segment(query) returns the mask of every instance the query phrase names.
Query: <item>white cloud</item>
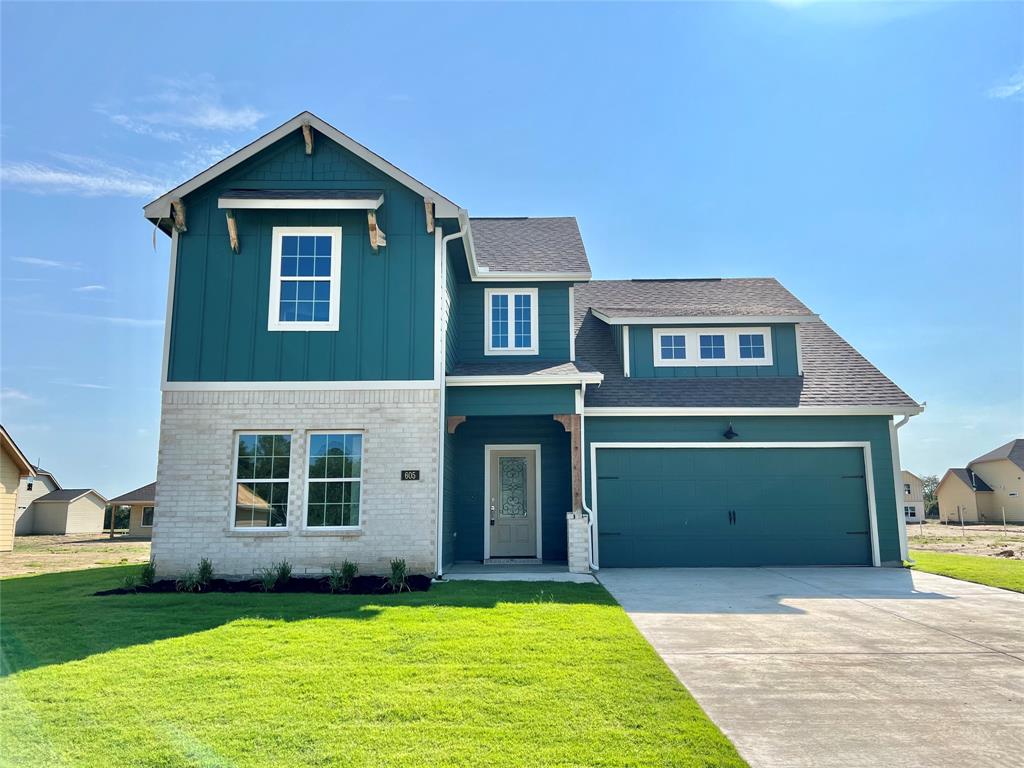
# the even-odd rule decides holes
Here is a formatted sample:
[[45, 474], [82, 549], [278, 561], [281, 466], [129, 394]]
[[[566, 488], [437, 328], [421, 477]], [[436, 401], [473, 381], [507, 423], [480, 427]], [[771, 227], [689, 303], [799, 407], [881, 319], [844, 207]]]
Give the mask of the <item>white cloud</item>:
[[90, 292], [103, 291], [107, 290], [105, 286], [97, 284], [89, 284], [73, 289], [76, 292]]
[[[79, 263], [75, 262], [68, 262], [56, 260], [33, 257], [12, 257], [13, 261], [34, 266], [70, 270], [77, 270], [81, 269]], [[32, 278], [22, 278], [27, 281]]]
[[35, 400], [35, 398], [20, 390], [12, 388], [5, 388], [0, 391], [0, 401], [10, 401], [31, 402]]
[[56, 385], [73, 387], [86, 389], [107, 390], [112, 389], [112, 387], [105, 385], [85, 382], [63, 381], [52, 381], [51, 383]]
[[1024, 65], [1009, 78], [1004, 82], [989, 89], [987, 94], [990, 98], [999, 99], [1005, 99], [1017, 97], [1024, 97]]
[[169, 186], [156, 179], [125, 169], [105, 164], [98, 161], [89, 161], [90, 169], [66, 167], [28, 162], [22, 162], [7, 164], [0, 168], [0, 181], [6, 185], [22, 187], [36, 193], [63, 193], [92, 197], [105, 196], [154, 197], [162, 193]]
[[223, 89], [212, 75], [202, 74], [189, 79], [171, 78], [156, 79], [152, 94], [135, 100], [127, 106], [96, 105], [96, 111], [107, 116], [116, 125], [135, 133], [173, 142], [190, 142], [189, 130], [220, 132], [231, 132], [253, 129], [266, 114], [248, 104], [234, 105], [226, 103]]

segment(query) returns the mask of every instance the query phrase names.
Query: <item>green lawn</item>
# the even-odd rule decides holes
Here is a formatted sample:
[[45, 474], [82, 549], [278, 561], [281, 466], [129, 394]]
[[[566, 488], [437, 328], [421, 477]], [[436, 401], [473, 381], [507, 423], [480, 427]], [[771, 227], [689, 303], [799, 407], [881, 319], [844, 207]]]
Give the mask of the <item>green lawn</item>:
[[128, 568], [122, 567], [11, 579], [0, 582], [4, 676], [0, 683], [0, 766], [149, 766], [743, 766], [743, 761], [647, 644], [605, 590], [599, 585], [459, 582], [437, 586], [429, 592], [383, 597], [252, 594], [90, 596], [96, 589], [118, 586]]
[[998, 558], [916, 550], [911, 550], [910, 554], [915, 562], [913, 569], [1024, 593], [1024, 561]]

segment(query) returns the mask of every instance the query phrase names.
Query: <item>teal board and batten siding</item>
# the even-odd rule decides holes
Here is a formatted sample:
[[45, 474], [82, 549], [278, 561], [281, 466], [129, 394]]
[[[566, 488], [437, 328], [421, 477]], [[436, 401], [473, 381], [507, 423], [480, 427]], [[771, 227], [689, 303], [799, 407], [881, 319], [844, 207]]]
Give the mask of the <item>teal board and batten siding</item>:
[[457, 428], [446, 450], [446, 467], [449, 453], [452, 457], [451, 471], [446, 472], [444, 493], [449, 502], [445, 509], [445, 562], [483, 560], [485, 527], [484, 449], [485, 445], [536, 444], [541, 445], [541, 500], [542, 560], [550, 562], [565, 562], [567, 558], [566, 515], [571, 510], [570, 437], [561, 424], [550, 417], [514, 417], [469, 418]]
[[[435, 236], [426, 232], [423, 199], [318, 133], [313, 156], [305, 156], [301, 132], [294, 133], [184, 198], [188, 230], [179, 236], [168, 369], [169, 381], [270, 381], [433, 380]], [[341, 226], [342, 232], [340, 327], [337, 332], [267, 331], [272, 233], [274, 226]], [[368, 189], [384, 191], [384, 203], [378, 212], [378, 222], [387, 235], [388, 246], [375, 252], [369, 247], [366, 211], [238, 210], [235, 214], [241, 248], [237, 255], [230, 248], [224, 211], [218, 208], [218, 196], [230, 188], [315, 189]]]
[[[766, 366], [654, 366], [653, 326], [629, 326], [630, 376], [636, 378], [743, 377], [761, 377], [798, 376], [796, 326], [792, 324], [777, 324], [771, 326], [773, 365]], [[686, 326], [686, 328], [697, 328], [710, 326]], [[658, 326], [659, 330], [675, 326]]]
[[[900, 562], [900, 543], [888, 416], [826, 417], [822, 416], [736, 417], [590, 417], [586, 418], [587, 472], [585, 491], [589, 502], [593, 502], [591, 480], [592, 470], [590, 447], [591, 443], [719, 443], [723, 444], [793, 442], [869, 442], [871, 447], [871, 473], [875, 497], [880, 559], [884, 565]], [[810, 538], [825, 542], [829, 535], [833, 537], [833, 549], [820, 551], [819, 563], [851, 559], [846, 549], [854, 537], [838, 529], [850, 522], [863, 478], [842, 476], [864, 474], [855, 470], [856, 456], [862, 451], [835, 451], [828, 449], [797, 449], [810, 452], [808, 459], [790, 462], [791, 475], [810, 478], [827, 476], [841, 480], [833, 486], [833, 498], [822, 498], [820, 505], [826, 511], [831, 504], [843, 518], [828, 534], [809, 532]], [[784, 453], [773, 456], [752, 448], [713, 448], [701, 460], [715, 466], [749, 476], [758, 474], [757, 461], [785, 460]], [[804, 497], [804, 491], [791, 484], [781, 483], [765, 491], [762, 484], [759, 501], [763, 509], [799, 510]], [[740, 436], [730, 443], [721, 436], [730, 423]], [[733, 451], [753, 452], [754, 458], [732, 459], [724, 455]], [[599, 479], [597, 505], [598, 528], [602, 525], [601, 481]], [[604, 471], [600, 456], [605, 449], [598, 449], [598, 478]], [[645, 500], [635, 497], [630, 503], [642, 507]], [[655, 560], [659, 555], [652, 551], [649, 559]], [[772, 536], [770, 529], [765, 529], [765, 536]], [[822, 483], [813, 481], [819, 491]], [[762, 546], [771, 546], [767, 538]], [[678, 466], [687, 467], [685, 459]]]
[[[535, 360], [568, 361], [570, 349], [569, 336], [569, 283], [477, 283], [459, 283], [457, 301], [458, 305], [457, 356], [460, 363], [508, 362], [518, 360]], [[525, 287], [536, 288], [538, 292], [538, 355], [485, 355], [485, 288], [507, 288], [512, 289]]]
[[446, 415], [451, 416], [502, 416], [552, 414], [571, 414], [575, 412], [575, 392], [577, 387], [573, 385], [530, 385], [516, 386], [446, 387]]

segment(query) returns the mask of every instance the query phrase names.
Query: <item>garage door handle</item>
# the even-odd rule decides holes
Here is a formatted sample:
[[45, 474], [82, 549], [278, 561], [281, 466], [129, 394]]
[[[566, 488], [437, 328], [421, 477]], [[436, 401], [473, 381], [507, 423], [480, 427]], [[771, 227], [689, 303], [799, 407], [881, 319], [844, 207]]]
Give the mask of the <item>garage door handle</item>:
[[865, 530], [863, 531], [846, 531], [847, 535], [867, 535], [869, 531]]
[[603, 537], [606, 536], [622, 536], [621, 532], [605, 532], [601, 531], [600, 533], [599, 531], [599, 536]]

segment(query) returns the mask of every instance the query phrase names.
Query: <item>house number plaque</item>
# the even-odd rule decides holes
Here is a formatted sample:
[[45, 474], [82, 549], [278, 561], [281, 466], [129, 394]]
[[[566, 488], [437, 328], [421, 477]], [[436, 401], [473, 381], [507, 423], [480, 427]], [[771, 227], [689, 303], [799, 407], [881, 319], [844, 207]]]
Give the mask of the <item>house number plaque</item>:
[[401, 470], [401, 481], [415, 481], [420, 479], [420, 470]]

